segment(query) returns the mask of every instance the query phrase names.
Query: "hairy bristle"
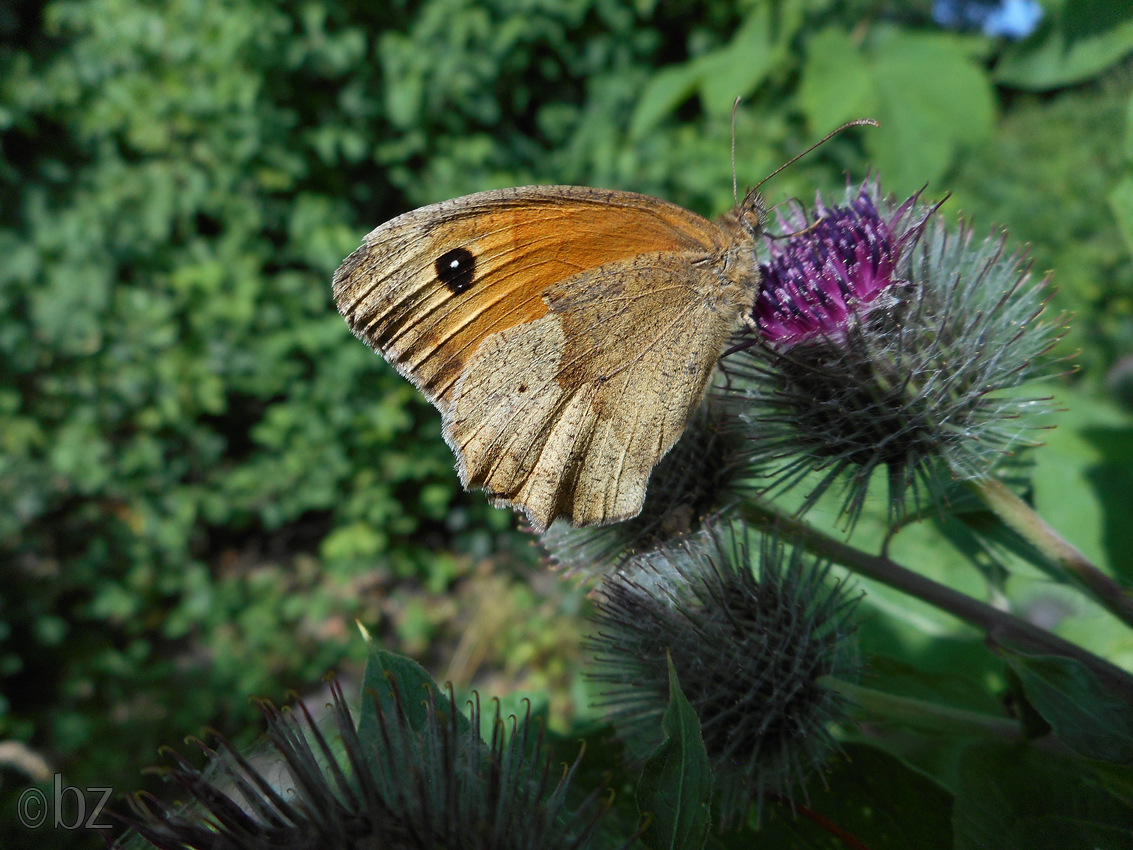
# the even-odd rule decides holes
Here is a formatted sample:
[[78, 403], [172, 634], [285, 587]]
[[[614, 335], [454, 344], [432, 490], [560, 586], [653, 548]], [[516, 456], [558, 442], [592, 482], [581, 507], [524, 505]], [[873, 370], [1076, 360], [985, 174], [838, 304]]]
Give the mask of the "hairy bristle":
[[426, 722], [416, 728], [403, 708], [405, 696], [397, 692], [397, 710], [385, 711], [375, 697], [377, 722], [374, 741], [361, 740], [340, 687], [332, 682], [334, 722], [339, 746], [332, 745], [303, 707], [302, 718], [264, 702], [263, 709], [281, 780], [269, 781], [264, 772], [222, 738], [219, 752], [204, 747], [211, 760], [207, 771], [198, 770], [176, 753], [177, 766], [165, 771], [165, 777], [190, 795], [190, 805], [170, 805], [139, 795], [131, 801], [137, 818], [130, 824], [149, 845], [164, 850], [345, 850], [368, 846], [404, 850], [480, 850], [485, 847], [520, 850], [579, 850], [589, 847], [606, 809], [601, 784], [572, 811], [566, 807], [567, 792], [578, 761], [553, 785], [542, 741], [542, 727], [529, 716], [511, 719], [514, 727], [506, 732], [497, 706], [489, 741], [481, 741], [479, 702], [473, 700], [471, 719], [462, 722], [452, 697], [439, 700], [430, 692]]
[[702, 736], [717, 777], [714, 788], [723, 824], [731, 824], [766, 793], [790, 796], [833, 747], [828, 725], [844, 716], [841, 697], [815, 683], [820, 676], [853, 677], [859, 665], [851, 613], [858, 599], [829, 577], [829, 568], [768, 537], [753, 553], [740, 530], [711, 526], [699, 535], [633, 562], [603, 582], [591, 645], [597, 656], [594, 678], [603, 685], [601, 703], [626, 739], [629, 751], [641, 758], [660, 742], [661, 720], [668, 701], [667, 653], [671, 657], [684, 693], [700, 719]]

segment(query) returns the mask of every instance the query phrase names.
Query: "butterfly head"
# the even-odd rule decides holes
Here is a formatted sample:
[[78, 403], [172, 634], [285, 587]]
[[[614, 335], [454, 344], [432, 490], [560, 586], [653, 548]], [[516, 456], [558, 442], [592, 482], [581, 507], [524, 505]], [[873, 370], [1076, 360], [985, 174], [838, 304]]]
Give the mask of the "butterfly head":
[[765, 201], [757, 189], [749, 189], [743, 200], [736, 208], [735, 215], [740, 225], [753, 241], [764, 232], [767, 219], [767, 211]]
[[728, 244], [722, 270], [725, 278], [746, 290], [752, 290], [758, 285], [759, 277], [757, 254], [757, 245], [766, 225], [767, 215], [764, 200], [757, 190], [748, 190], [742, 201], [717, 221], [726, 235]]
[[718, 223], [733, 243], [741, 243], [753, 248], [760, 236], [764, 233], [767, 220], [767, 211], [765, 201], [757, 189], [749, 189], [741, 201], [727, 213], [718, 219]]

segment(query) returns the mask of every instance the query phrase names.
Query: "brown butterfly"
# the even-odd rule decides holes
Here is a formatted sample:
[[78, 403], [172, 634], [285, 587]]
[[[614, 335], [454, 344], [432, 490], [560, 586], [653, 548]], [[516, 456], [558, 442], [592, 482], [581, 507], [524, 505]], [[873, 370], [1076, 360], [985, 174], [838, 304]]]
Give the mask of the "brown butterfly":
[[355, 334], [396, 366], [442, 413], [444, 437], [456, 455], [458, 473], [465, 488], [483, 487], [493, 504], [518, 506], [539, 531], [561, 516], [577, 526], [609, 524], [635, 516], [641, 511], [651, 470], [676, 442], [705, 393], [714, 365], [731, 336], [752, 311], [760, 283], [755, 244], [766, 214], [755, 189], [715, 223], [668, 202], [639, 194], [569, 186], [536, 186], [484, 192], [417, 209], [375, 228], [334, 274], [335, 303]]

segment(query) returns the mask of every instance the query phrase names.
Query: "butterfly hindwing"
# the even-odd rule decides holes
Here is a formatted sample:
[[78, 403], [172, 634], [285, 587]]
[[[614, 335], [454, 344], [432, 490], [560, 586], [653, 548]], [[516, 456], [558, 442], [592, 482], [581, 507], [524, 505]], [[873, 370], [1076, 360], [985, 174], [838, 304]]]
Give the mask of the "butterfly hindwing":
[[647, 254], [596, 268], [555, 286], [547, 294], [550, 312], [536, 321], [490, 336], [469, 363], [456, 389], [454, 413], [445, 416], [445, 436], [457, 455], [463, 484], [483, 487], [496, 502], [521, 505], [534, 525], [541, 528], [560, 515], [579, 525], [609, 524], [638, 514], [652, 468], [679, 438], [702, 396], [719, 353], [737, 324], [736, 306], [716, 296], [722, 289], [711, 265], [696, 262], [694, 254]]

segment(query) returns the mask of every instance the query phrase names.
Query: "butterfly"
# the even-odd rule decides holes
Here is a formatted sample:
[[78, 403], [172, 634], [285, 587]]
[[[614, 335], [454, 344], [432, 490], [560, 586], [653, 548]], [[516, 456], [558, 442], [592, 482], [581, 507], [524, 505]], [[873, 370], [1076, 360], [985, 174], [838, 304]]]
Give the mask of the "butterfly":
[[483, 489], [493, 505], [518, 507], [537, 531], [561, 516], [576, 526], [604, 525], [634, 517], [641, 511], [651, 470], [678, 440], [705, 393], [717, 359], [753, 309], [760, 281], [755, 245], [765, 221], [764, 203], [755, 189], [715, 223], [669, 202], [639, 194], [571, 186], [530, 186], [477, 193], [410, 211], [374, 229], [333, 275], [333, 298], [352, 331], [407, 377], [442, 414], [444, 438], [454, 452], [462, 486]]

